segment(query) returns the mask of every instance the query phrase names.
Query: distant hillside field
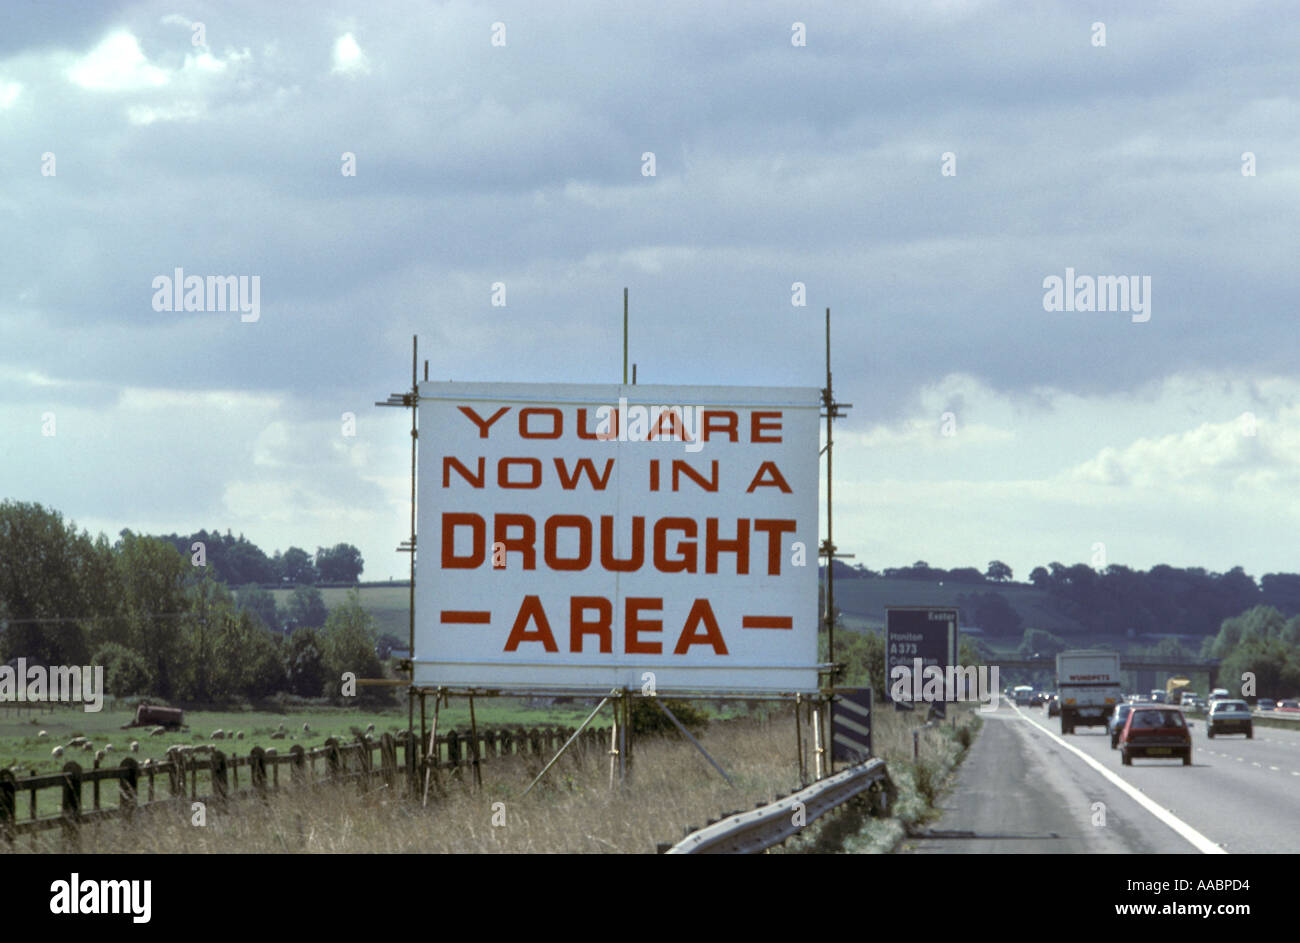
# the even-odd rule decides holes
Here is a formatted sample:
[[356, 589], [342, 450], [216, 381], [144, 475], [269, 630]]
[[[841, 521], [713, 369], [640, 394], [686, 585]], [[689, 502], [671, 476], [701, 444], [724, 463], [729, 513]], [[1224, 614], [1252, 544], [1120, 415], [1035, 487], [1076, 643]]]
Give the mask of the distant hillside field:
[[[405, 642], [409, 637], [409, 587], [380, 586], [376, 587], [363, 587], [358, 590], [363, 608], [374, 617], [377, 631], [381, 634], [391, 634]], [[345, 601], [349, 590], [345, 588], [324, 588], [319, 591], [326, 606], [331, 610]], [[289, 589], [273, 589], [272, 593], [278, 606], [285, 609], [293, 591]]]
[[1021, 615], [1026, 628], [1038, 628], [1062, 636], [1081, 633], [1085, 627], [1054, 610], [1050, 595], [1027, 584], [1013, 583], [984, 585], [889, 578], [847, 579], [837, 578], [834, 587], [836, 607], [841, 610], [846, 626], [859, 630], [884, 628], [886, 606], [958, 606], [960, 596], [981, 593], [998, 593]]

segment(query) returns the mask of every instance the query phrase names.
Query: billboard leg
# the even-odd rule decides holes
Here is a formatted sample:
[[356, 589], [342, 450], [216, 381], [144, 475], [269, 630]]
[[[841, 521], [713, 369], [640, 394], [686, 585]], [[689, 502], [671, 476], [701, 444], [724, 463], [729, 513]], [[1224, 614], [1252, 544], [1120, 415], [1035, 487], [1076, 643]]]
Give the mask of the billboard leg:
[[801, 785], [807, 786], [806, 766], [802, 735], [801, 712], [801, 695], [795, 694], [794, 711], [798, 768]]
[[[441, 689], [435, 692], [435, 707], [432, 727], [429, 734], [425, 756], [425, 775], [422, 805], [427, 806], [428, 797], [431, 778], [436, 777], [436, 769], [439, 758], [439, 753], [436, 739], [441, 702]], [[441, 793], [441, 786], [439, 782], [439, 788]]]
[[691, 733], [681, 723], [664, 703], [655, 696], [652, 701], [667, 715], [670, 720], [678, 729], [720, 774], [729, 785], [735, 788], [735, 784], [725, 771], [711, 756]]
[[[612, 690], [609, 695], [605, 696], [591, 713], [574, 732], [550, 761], [524, 791], [521, 796], [526, 795], [539, 782], [565, 751], [581, 734], [604, 706], [617, 692]], [[614, 718], [617, 725], [617, 710]]]
[[476, 789], [480, 789], [482, 785], [479, 741], [477, 730], [473, 696], [472, 693], [469, 697], [469, 704], [471, 720], [472, 756], [472, 762], [473, 782]]

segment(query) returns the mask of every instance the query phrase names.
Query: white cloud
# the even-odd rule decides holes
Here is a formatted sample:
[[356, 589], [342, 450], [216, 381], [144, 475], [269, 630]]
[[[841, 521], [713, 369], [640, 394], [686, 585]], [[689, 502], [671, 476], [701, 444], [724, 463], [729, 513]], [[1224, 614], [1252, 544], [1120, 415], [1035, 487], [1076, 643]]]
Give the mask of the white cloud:
[[345, 74], [364, 74], [369, 73], [370, 69], [367, 56], [357, 42], [353, 34], [349, 32], [337, 38], [333, 48], [333, 72]]
[[149, 63], [140, 46], [138, 39], [129, 32], [119, 31], [111, 34], [86, 55], [75, 61], [68, 71], [68, 76], [72, 82], [84, 88], [97, 91], [124, 91], [158, 87], [168, 83], [168, 75], [165, 70]]
[[11, 107], [17, 100], [22, 90], [22, 85], [17, 82], [0, 81], [0, 109], [5, 109]]

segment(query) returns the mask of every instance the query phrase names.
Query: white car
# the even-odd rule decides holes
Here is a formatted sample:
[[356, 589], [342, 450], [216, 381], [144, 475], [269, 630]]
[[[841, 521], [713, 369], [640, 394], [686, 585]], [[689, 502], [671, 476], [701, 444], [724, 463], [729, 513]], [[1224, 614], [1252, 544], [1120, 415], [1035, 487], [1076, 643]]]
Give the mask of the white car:
[[1244, 700], [1222, 699], [1211, 703], [1207, 721], [1207, 734], [1211, 739], [1218, 734], [1241, 732], [1248, 738], [1253, 738], [1253, 714]]

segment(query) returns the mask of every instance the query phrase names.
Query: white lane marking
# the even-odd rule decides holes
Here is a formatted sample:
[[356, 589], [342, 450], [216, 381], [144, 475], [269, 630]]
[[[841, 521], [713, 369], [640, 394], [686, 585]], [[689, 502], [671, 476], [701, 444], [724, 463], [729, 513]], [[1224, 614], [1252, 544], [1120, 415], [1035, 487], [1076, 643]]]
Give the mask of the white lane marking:
[[1271, 766], [1269, 767], [1271, 771], [1280, 771], [1279, 767], [1275, 766]]
[[1152, 814], [1204, 854], [1228, 854], [1225, 850], [1191, 826], [1151, 799], [1141, 791], [1088, 755], [1048, 729], [1033, 722], [1014, 703], [1009, 705], [1022, 720], [1030, 723], [1042, 732], [1073, 753]]

